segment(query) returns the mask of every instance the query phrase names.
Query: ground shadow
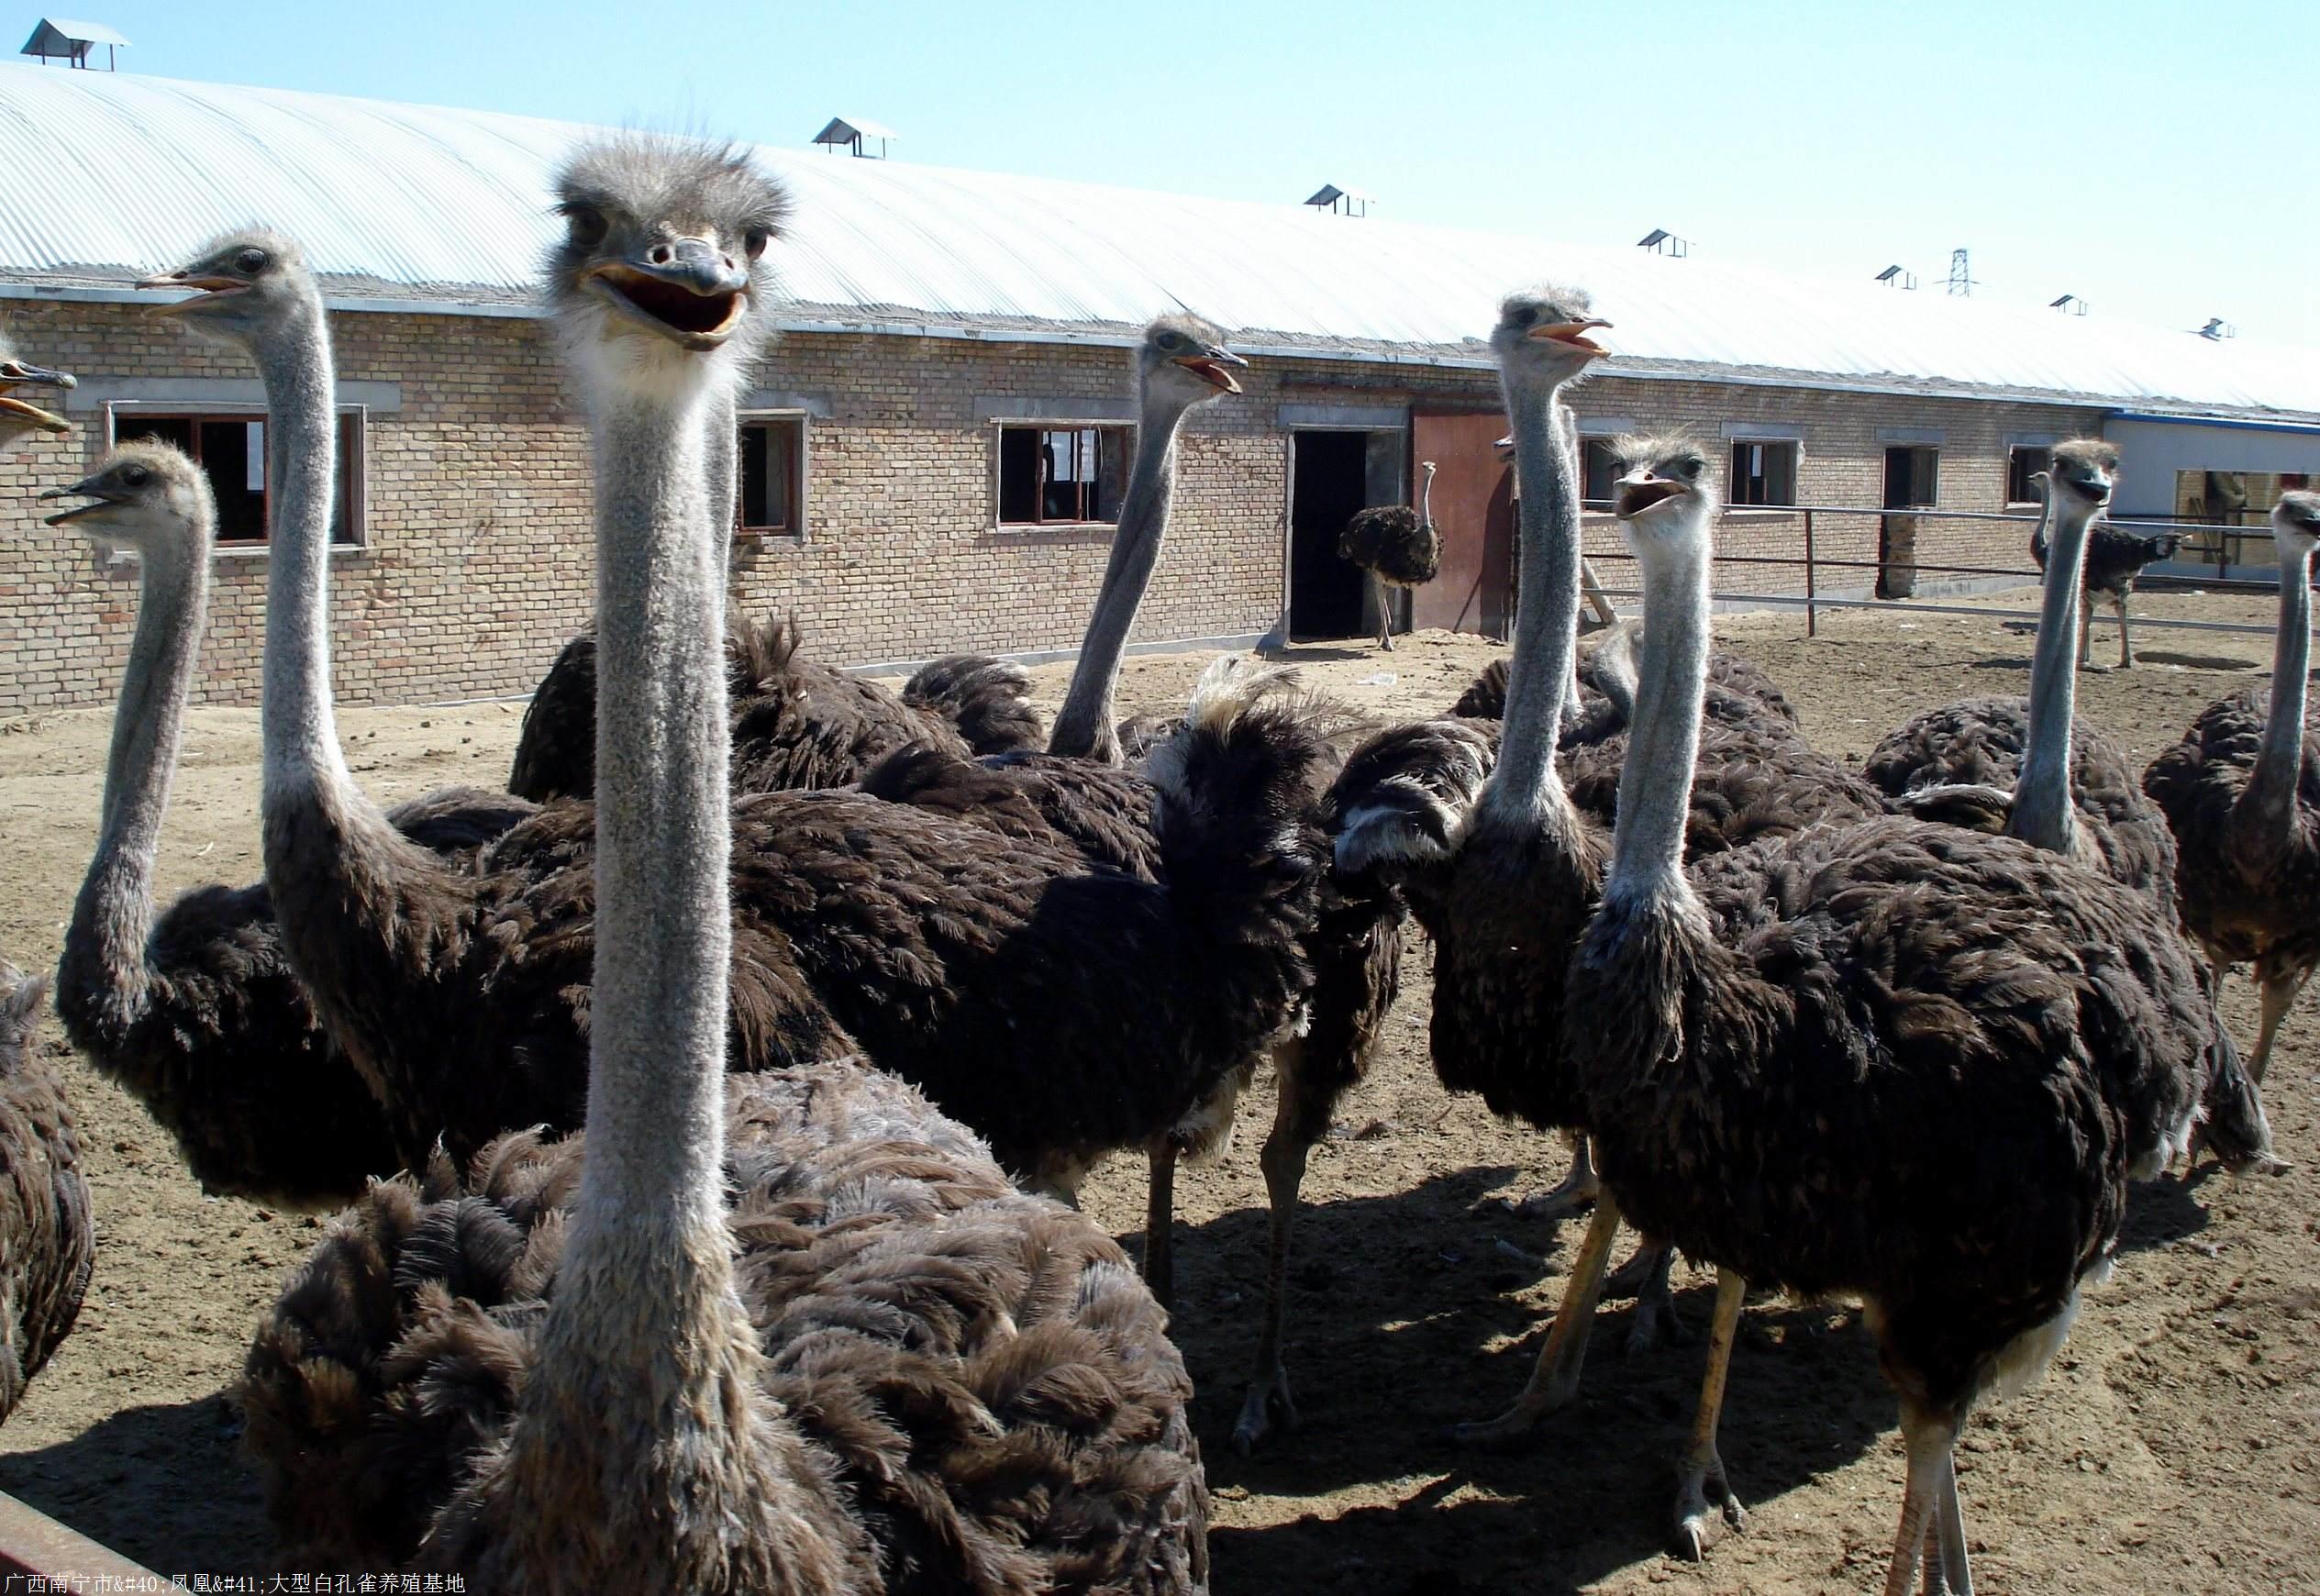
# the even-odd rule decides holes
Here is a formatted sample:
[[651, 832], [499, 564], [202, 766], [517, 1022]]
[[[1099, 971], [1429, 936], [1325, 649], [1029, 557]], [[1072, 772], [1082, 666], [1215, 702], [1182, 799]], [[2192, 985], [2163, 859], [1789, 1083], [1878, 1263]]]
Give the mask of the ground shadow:
[[2137, 652], [2137, 667], [2148, 665], [2179, 667], [2183, 669], [2223, 673], [2242, 673], [2263, 671], [2265, 662], [2238, 657], [2215, 656], [2177, 653], [2170, 651], [2143, 649]]
[[[271, 1544], [257, 1480], [239, 1453], [240, 1416], [222, 1393], [179, 1404], [126, 1408], [70, 1439], [46, 1447], [0, 1457], [0, 1489], [162, 1576], [269, 1572], [248, 1563], [250, 1548]], [[198, 1495], [188, 1495], [159, 1482], [189, 1479], [208, 1482]]]
[[1393, 656], [1371, 646], [1344, 646], [1300, 641], [1274, 647], [1265, 652], [1265, 658], [1271, 661], [1287, 664], [1305, 664], [1361, 659], [1374, 658], [1387, 665], [1393, 664]]
[[[1580, 1399], [1516, 1448], [1477, 1452], [1443, 1438], [1449, 1424], [1494, 1413], [1522, 1388], [1562, 1282], [1538, 1258], [1557, 1249], [1551, 1227], [1475, 1203], [1508, 1180], [1502, 1166], [1437, 1174], [1397, 1194], [1310, 1204], [1302, 1218], [1287, 1330], [1288, 1366], [1301, 1422], [1243, 1459], [1230, 1443], [1254, 1352], [1262, 1296], [1266, 1216], [1251, 1209], [1178, 1230], [1175, 1337], [1194, 1374], [1196, 1427], [1220, 1511], [1212, 1543], [1218, 1589], [1287, 1590], [1387, 1580], [1386, 1590], [1569, 1590], [1663, 1553], [1672, 1521], [1673, 1461], [1696, 1397], [1714, 1291], [1709, 1273], [1679, 1269], [1677, 1282], [1687, 1342], [1628, 1356], [1629, 1304], [1608, 1307], [1597, 1324]], [[1893, 1426], [1894, 1405], [1856, 1313], [1766, 1301], [1745, 1316], [1724, 1425], [1724, 1454], [1745, 1502], [1767, 1501], [1859, 1456]], [[1337, 1495], [1356, 1504], [1342, 1514], [1249, 1530], [1231, 1526], [1230, 1502], [1245, 1491], [1293, 1498]], [[1479, 1540], [1506, 1564], [1481, 1569], [1468, 1561]]]

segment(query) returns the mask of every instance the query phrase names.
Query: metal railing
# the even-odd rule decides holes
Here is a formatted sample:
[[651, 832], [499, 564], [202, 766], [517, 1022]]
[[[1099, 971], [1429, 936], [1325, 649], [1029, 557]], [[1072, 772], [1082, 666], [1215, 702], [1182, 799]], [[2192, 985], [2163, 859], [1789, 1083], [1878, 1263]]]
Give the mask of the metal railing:
[[[1821, 608], [1870, 608], [1900, 612], [1955, 615], [2037, 622], [2038, 611], [1926, 602], [1904, 598], [1837, 596], [1821, 591], [1822, 571], [1909, 571], [1913, 587], [1915, 575], [2012, 578], [2035, 586], [2043, 577], [2036, 564], [2015, 567], [1943, 563], [1918, 558], [1915, 553], [1867, 560], [1826, 556], [1818, 550], [1818, 521], [1825, 517], [1904, 518], [1913, 521], [1971, 521], [2035, 526], [2041, 518], [2037, 513], [1959, 511], [1927, 507], [1881, 508], [1846, 505], [1726, 505], [1721, 513], [1716, 564], [1803, 568], [1803, 593], [1715, 592], [1716, 602], [1802, 607], [1806, 613], [1808, 636], [1815, 636]], [[1725, 552], [1726, 545], [1776, 519], [1801, 522], [1802, 549], [1795, 554], [1744, 554]], [[2124, 516], [2114, 524], [2142, 536], [2177, 531], [2189, 537], [2224, 533], [2239, 539], [2272, 538], [2269, 526], [2243, 527]], [[2137, 626], [2170, 629], [2270, 635], [2274, 628], [2267, 625], [2137, 616]], [[2182, 561], [2155, 563], [2150, 571], [2158, 580], [2177, 582], [2206, 580], [2168, 568]], [[1639, 598], [1641, 589], [1604, 584], [1602, 591], [1612, 598]], [[1597, 563], [1633, 560], [1625, 551], [1601, 551], [1589, 555]], [[1586, 511], [1609, 513], [1610, 501], [1585, 501]], [[2214, 580], [2234, 581], [2219, 562]], [[2104, 615], [2106, 624], [2117, 625], [2115, 615]]]

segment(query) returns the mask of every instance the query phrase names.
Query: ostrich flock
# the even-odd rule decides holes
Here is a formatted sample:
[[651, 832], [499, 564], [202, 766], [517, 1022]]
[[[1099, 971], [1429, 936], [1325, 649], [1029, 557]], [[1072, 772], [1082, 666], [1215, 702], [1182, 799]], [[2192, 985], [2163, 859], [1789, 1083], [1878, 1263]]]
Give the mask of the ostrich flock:
[[[1977, 699], [1917, 715], [1855, 772], [1810, 746], [1778, 685], [1709, 637], [1714, 462], [1682, 436], [1622, 440], [1615, 516], [1642, 569], [1644, 624], [1580, 656], [1580, 493], [1567, 390], [1605, 352], [1587, 294], [1554, 285], [1510, 294], [1492, 330], [1521, 483], [1518, 634], [1510, 659], [1437, 718], [1378, 725], [1238, 657], [1212, 663], [1178, 716], [1121, 724], [1113, 700], [1125, 640], [1164, 546], [1181, 424], [1241, 390], [1220, 330], [1188, 314], [1153, 321], [1131, 355], [1141, 430], [1112, 550], [1064, 706], [1043, 738], [1020, 670], [971, 655], [937, 660], [896, 695], [803, 658], [797, 630], [727, 620], [735, 393], [765, 336], [788, 195], [728, 149], [629, 136], [583, 145], [561, 167], [544, 301], [590, 428], [598, 565], [595, 626], [561, 652], [529, 705], [507, 791], [447, 790], [383, 812], [350, 774], [334, 723], [327, 635], [334, 353], [316, 285], [293, 239], [246, 229], [140, 286], [187, 291], [157, 313], [248, 354], [264, 383], [272, 547], [263, 657], [262, 881], [201, 887], [156, 910], [152, 880], [204, 623], [215, 512], [204, 473], [166, 444], [116, 448], [48, 523], [139, 555], [141, 596], [106, 767], [99, 832], [53, 984], [70, 1040], [150, 1110], [206, 1190], [339, 1214], [254, 1332], [238, 1396], [285, 1567], [430, 1569], [491, 1590], [1169, 1592], [1206, 1590], [1208, 1496], [1166, 1310], [1174, 1167], [1222, 1144], [1240, 1090], [1269, 1061], [1282, 1086], [1260, 1159], [1272, 1215], [1260, 1352], [1232, 1438], [1246, 1452], [1293, 1422], [1282, 1310], [1305, 1158], [1371, 1060], [1412, 917], [1436, 948], [1431, 1054], [1442, 1084], [1572, 1143], [1572, 1176], [1537, 1203], [1593, 1217], [1530, 1385], [1464, 1439], [1517, 1436], [1573, 1396], [1616, 1232], [1634, 1227], [1639, 1341], [1665, 1311], [1673, 1251], [1719, 1271], [1706, 1379], [1680, 1465], [1672, 1533], [1693, 1557], [1745, 1516], [1715, 1445], [1736, 1328], [1750, 1287], [1858, 1299], [1899, 1402], [1907, 1480], [1884, 1590], [1972, 1589], [1951, 1446], [1972, 1406], [2034, 1379], [2110, 1264], [2132, 1185], [2210, 1156], [2233, 1172], [2279, 1168], [2258, 1092], [2281, 1022], [2320, 950], [2320, 749], [2306, 724], [2310, 579], [2320, 494], [2289, 493], [2274, 513], [2281, 596], [2272, 684], [2215, 703], [2141, 777], [2072, 711], [2081, 591], [2118, 463], [2099, 440], [2057, 446], [2046, 484], [2045, 602], [2026, 699]], [[71, 1105], [31, 1047], [47, 985], [0, 964], [0, 1416], [72, 1326], [95, 1251]], [[1140, 1148], [1151, 1166], [1142, 1268], [1071, 1203], [1098, 1159]], [[1426, 581], [1439, 549], [1423, 505], [1349, 528], [1347, 549], [1389, 582]], [[0, 370], [0, 436], [67, 425], [13, 392], [71, 377], [8, 358]], [[2261, 985], [2262, 1026], [2244, 1069], [2215, 991], [2237, 963]]]

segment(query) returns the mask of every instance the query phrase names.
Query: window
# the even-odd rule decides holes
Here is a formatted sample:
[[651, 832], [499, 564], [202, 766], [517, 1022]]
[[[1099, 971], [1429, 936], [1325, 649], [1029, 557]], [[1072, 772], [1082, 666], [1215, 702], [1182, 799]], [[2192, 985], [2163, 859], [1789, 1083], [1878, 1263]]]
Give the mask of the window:
[[800, 537], [804, 526], [801, 488], [805, 430], [803, 421], [794, 417], [744, 419], [738, 431], [738, 478], [735, 526], [738, 534]]
[[1737, 440], [1731, 445], [1731, 472], [1728, 503], [1735, 506], [1789, 506], [1796, 504], [1795, 488], [1799, 445], [1793, 441]]
[[1127, 427], [1092, 426], [1071, 427], [1007, 426], [1000, 428], [999, 520], [1002, 525], [1106, 523], [1116, 520], [1126, 480], [1133, 430]]
[[[217, 513], [216, 541], [227, 546], [262, 547], [269, 538], [265, 436], [267, 422], [264, 415], [205, 415], [121, 409], [112, 415], [112, 432], [116, 444], [146, 438], [173, 445], [196, 460], [211, 482]], [[361, 412], [340, 412], [338, 475], [333, 496], [331, 542], [341, 545], [359, 544], [359, 513], [364, 427]]]
[[2050, 466], [2050, 450], [2043, 446], [2017, 446], [2009, 448], [2005, 495], [2007, 504], [2038, 504], [2042, 497], [2031, 478], [2036, 474], [2048, 470]]
[[1928, 446], [1893, 446], [1885, 448], [1883, 508], [1933, 508], [1937, 503], [1938, 449]]
[[1615, 495], [1615, 480], [1619, 473], [1612, 438], [1582, 436], [1580, 445], [1582, 477], [1582, 498], [1586, 503], [1607, 507]]

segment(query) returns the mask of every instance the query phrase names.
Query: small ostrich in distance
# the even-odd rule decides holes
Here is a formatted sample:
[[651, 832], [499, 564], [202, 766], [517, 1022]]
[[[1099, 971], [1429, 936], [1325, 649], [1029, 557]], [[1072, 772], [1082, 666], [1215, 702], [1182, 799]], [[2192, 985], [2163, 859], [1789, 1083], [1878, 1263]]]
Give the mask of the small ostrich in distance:
[[26, 1388], [76, 1322], [90, 1278], [94, 1245], [88, 1186], [80, 1169], [77, 1122], [53, 1070], [33, 1057], [32, 1031], [46, 991], [45, 981], [26, 978], [5, 959], [0, 959], [0, 1423], [15, 1410]]
[[1340, 535], [1338, 549], [1339, 556], [1371, 573], [1380, 616], [1379, 645], [1382, 650], [1393, 650], [1393, 592], [1431, 582], [1440, 572], [1441, 538], [1430, 517], [1430, 489], [1438, 467], [1430, 460], [1420, 464], [1424, 479], [1417, 508], [1397, 505], [1370, 507], [1354, 514]]
[[[857, 1060], [728, 1078], [727, 982], [734, 963], [720, 537], [697, 464], [749, 349], [761, 252], [783, 195], [737, 155], [631, 139], [582, 149], [560, 181], [573, 239], [551, 261], [557, 329], [594, 424], [601, 682], [597, 925], [586, 1131], [554, 1144], [520, 1131], [484, 1148], [466, 1183], [441, 1159], [427, 1181], [379, 1186], [291, 1281], [252, 1347], [240, 1395], [290, 1562], [343, 1568], [411, 1564], [495, 1591], [1156, 1596], [1205, 1591], [1207, 1494], [1187, 1415], [1192, 1388], [1158, 1307], [1110, 1238], [1083, 1215], [1014, 1190], [982, 1143], [904, 1083]], [[655, 197], [654, 226], [631, 227], [615, 195]]]
[[2320, 731], [2308, 714], [2312, 561], [2320, 539], [2320, 493], [2299, 491], [2283, 494], [2270, 516], [2279, 564], [2279, 611], [2273, 670], [2267, 693], [2250, 686], [2213, 704], [2198, 716], [2179, 743], [2159, 754], [2144, 773], [2142, 788], [2165, 814], [2178, 846], [2175, 883], [2184, 923], [2219, 972], [2251, 963], [2260, 1002], [2259, 1031], [2248, 1068], [2260, 1082], [2282, 1019], [2320, 959]]
[[2260, 1103], [2215, 1013], [2210, 981], [2151, 898], [2030, 843], [1898, 817], [1815, 827], [1685, 865], [1685, 827], [1709, 634], [1711, 482], [1692, 455], [1625, 448], [1617, 515], [1641, 570], [1649, 636], [1603, 902], [1567, 965], [1563, 1032], [1605, 1191], [1561, 1312], [1584, 1318], [1620, 1214], [1720, 1270], [1707, 1379], [1681, 1471], [1677, 1531], [1696, 1557], [1716, 1516], [1741, 1521], [1715, 1440], [1727, 1368], [1748, 1284], [1779, 1285], [1800, 1296], [1857, 1295], [1900, 1404], [1908, 1477], [1885, 1596], [1908, 1596], [1921, 1557], [1937, 1567], [1926, 1590], [1971, 1590], [1951, 1447], [1976, 1401], [2032, 1380], [2062, 1346], [2083, 1283], [2108, 1272], [2130, 1180], [2157, 1174], [2202, 1125], [2233, 1168], [2269, 1154]]
[[[2097, 521], [2088, 537], [2081, 587], [2078, 664], [2081, 670], [2100, 670], [2091, 662], [2091, 620], [2098, 597], [2109, 600], [2118, 617], [2121, 642], [2119, 670], [2134, 668], [2127, 605], [2137, 578], [2147, 565], [2172, 559], [2183, 538], [2181, 533], [2137, 534], [2119, 529], [2105, 518]], [[2096, 439], [2075, 439], [2054, 448], [2054, 459], [2059, 463], [2067, 449], [2074, 460], [2094, 463], [2115, 479], [2120, 459], [2116, 447]], [[2050, 472], [2047, 511], [2032, 536], [2031, 552], [2042, 574], [2048, 571], [2055, 513]]]

